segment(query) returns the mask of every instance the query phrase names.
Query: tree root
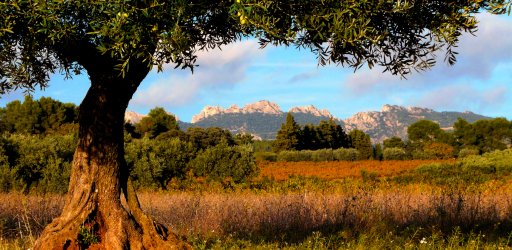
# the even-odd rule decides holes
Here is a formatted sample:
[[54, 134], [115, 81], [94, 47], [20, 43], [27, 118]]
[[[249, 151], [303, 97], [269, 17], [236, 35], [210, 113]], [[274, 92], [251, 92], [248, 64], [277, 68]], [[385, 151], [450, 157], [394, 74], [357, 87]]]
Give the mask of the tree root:
[[181, 240], [164, 226], [156, 222], [142, 211], [133, 187], [130, 181], [128, 181], [124, 194], [126, 198], [128, 207], [124, 207], [118, 201], [119, 206], [106, 206], [99, 203], [97, 197], [94, 192], [88, 192], [82, 195], [89, 196], [82, 201], [66, 207], [63, 211], [62, 215], [47, 226], [40, 237], [35, 244], [34, 249], [55, 250], [65, 249], [69, 250], [88, 249], [108, 250], [137, 249], [153, 249], [157, 250], [178, 249], [192, 249], [190, 245]]

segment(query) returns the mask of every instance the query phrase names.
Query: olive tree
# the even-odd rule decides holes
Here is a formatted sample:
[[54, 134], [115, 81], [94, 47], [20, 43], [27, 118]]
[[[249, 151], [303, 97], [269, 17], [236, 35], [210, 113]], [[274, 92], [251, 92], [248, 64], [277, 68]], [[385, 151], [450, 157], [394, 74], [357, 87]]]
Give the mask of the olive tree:
[[91, 226], [98, 239], [95, 249], [165, 249], [189, 246], [142, 212], [131, 182], [124, 157], [123, 138], [124, 114], [129, 101], [141, 82], [153, 68], [162, 70], [167, 63], [176, 67], [193, 69], [198, 51], [213, 49], [246, 37], [260, 40], [262, 48], [268, 44], [291, 46], [310, 50], [318, 56], [319, 64], [334, 63], [356, 68], [379, 65], [392, 73], [404, 75], [412, 71], [425, 69], [433, 65], [437, 51], [443, 50], [449, 63], [455, 62], [455, 48], [459, 38], [465, 32], [475, 32], [477, 28], [475, 13], [485, 10], [500, 14], [510, 10], [510, 2], [503, 0], [427, 1], [415, 0], [386, 1], [292, 0], [189, 0], [141, 0], [137, 1], [121, 0], [4, 0], [0, 5], [0, 93], [22, 88], [29, 91], [46, 87], [52, 74], [60, 71], [68, 76], [85, 72], [90, 78], [90, 87], [79, 108], [79, 138], [72, 165], [72, 169], [66, 201], [61, 215], [48, 225], [35, 244], [35, 249], [64, 249], [82, 248], [78, 236], [84, 223]]

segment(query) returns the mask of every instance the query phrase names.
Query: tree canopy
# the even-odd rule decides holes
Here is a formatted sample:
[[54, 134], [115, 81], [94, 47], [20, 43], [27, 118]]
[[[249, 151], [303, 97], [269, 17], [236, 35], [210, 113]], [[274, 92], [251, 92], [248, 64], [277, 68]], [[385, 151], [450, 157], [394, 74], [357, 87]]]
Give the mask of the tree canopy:
[[157, 67], [160, 71], [165, 63], [172, 63], [175, 67], [193, 68], [197, 51], [214, 48], [247, 37], [259, 38], [262, 46], [269, 44], [284, 44], [308, 49], [314, 52], [322, 65], [331, 62], [358, 68], [365, 64], [369, 66], [379, 65], [396, 74], [406, 74], [413, 70], [421, 70], [434, 65], [436, 51], [444, 50], [449, 63], [454, 63], [456, 53], [454, 49], [462, 32], [474, 33], [477, 29], [477, 21], [474, 14], [486, 10], [498, 14], [510, 12], [510, 1], [500, 0], [483, 1], [479, 0], [461, 1], [383, 1], [292, 0], [276, 1], [267, 0], [259, 1], [252, 0], [230, 1], [219, 0], [169, 1], [158, 1], [154, 0], [134, 1], [119, 0], [107, 1], [99, 0], [36, 1], [9, 0], [0, 4], [0, 9], [3, 19], [0, 23], [0, 93], [19, 88], [33, 89], [46, 86], [51, 75], [59, 70], [69, 75], [79, 71], [108, 66], [115, 66], [121, 75], [136, 68], [135, 62]]

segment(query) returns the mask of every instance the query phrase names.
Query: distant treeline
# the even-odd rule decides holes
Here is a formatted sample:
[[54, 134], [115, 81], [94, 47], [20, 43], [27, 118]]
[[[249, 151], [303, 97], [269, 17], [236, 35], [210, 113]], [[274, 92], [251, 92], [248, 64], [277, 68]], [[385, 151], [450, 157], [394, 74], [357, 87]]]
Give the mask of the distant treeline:
[[[358, 150], [358, 159], [384, 159], [395, 160], [418, 159], [444, 159], [485, 153], [510, 148], [512, 144], [512, 122], [504, 118], [499, 118], [477, 121], [471, 124], [460, 118], [453, 125], [453, 130], [447, 131], [441, 129], [438, 123], [426, 120], [420, 120], [409, 126], [407, 131], [408, 139], [404, 140], [398, 137], [394, 137], [384, 140], [382, 144], [372, 144], [369, 136], [362, 131], [355, 129], [346, 134], [342, 127], [336, 124], [333, 120], [320, 122], [319, 126], [309, 125], [301, 127], [294, 120], [292, 114], [288, 114], [286, 121], [278, 132], [277, 138], [273, 143], [273, 151], [278, 153], [274, 155], [266, 153], [264, 157], [268, 159], [311, 159], [311, 150], [349, 148]], [[300, 151], [304, 154], [300, 157], [288, 151]], [[322, 154], [327, 156], [325, 160], [332, 159], [332, 154]], [[287, 158], [286, 155], [295, 155]]]
[[[375, 159], [379, 160], [442, 159], [475, 155], [510, 148], [512, 143], [512, 122], [502, 118], [478, 121], [471, 124], [460, 118], [453, 126], [453, 130], [445, 131], [435, 122], [424, 120], [419, 121], [409, 126], [407, 141], [397, 137], [387, 139], [381, 144], [372, 144], [369, 136], [360, 130], [353, 130], [348, 133], [332, 120], [322, 121], [317, 125], [298, 126], [291, 114], [287, 115], [286, 122], [281, 125], [276, 141], [253, 141], [252, 135], [244, 134], [234, 135], [228, 131], [220, 128], [189, 128], [185, 131], [181, 131], [174, 116], [170, 115], [162, 108], [154, 108], [137, 124], [125, 123], [125, 143], [126, 159], [134, 183], [140, 188], [154, 188], [167, 189], [171, 183], [184, 183], [198, 177], [211, 181], [242, 183], [259, 174], [255, 159], [275, 161], [319, 161]], [[0, 109], [0, 191], [22, 190], [26, 192], [66, 192], [73, 155], [77, 142], [77, 126], [78, 108], [72, 104], [67, 104], [47, 98], [35, 100], [27, 96], [23, 102], [15, 101]]]
[[[258, 175], [258, 168], [253, 157], [252, 135], [232, 135], [229, 131], [218, 128], [189, 128], [186, 132], [181, 131], [174, 116], [168, 114], [161, 108], [155, 108], [137, 124], [125, 123], [125, 156], [134, 184], [140, 188], [155, 188], [166, 189], [171, 180], [175, 179], [182, 182], [188, 179], [199, 177], [214, 181], [239, 183]], [[15, 101], [0, 110], [0, 124], [2, 135], [0, 139], [0, 191], [20, 190], [26, 192], [53, 192], [62, 193], [67, 191], [72, 159], [77, 142], [77, 107], [72, 104], [64, 104], [46, 97], [36, 101], [27, 96], [23, 102]]]

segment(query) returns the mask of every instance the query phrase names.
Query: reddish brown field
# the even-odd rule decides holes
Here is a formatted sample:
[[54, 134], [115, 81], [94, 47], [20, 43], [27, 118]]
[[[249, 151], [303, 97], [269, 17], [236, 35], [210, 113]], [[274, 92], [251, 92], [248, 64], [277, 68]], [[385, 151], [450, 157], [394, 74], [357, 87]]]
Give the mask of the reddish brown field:
[[313, 176], [328, 180], [339, 179], [349, 177], [361, 177], [361, 171], [364, 170], [371, 173], [376, 173], [379, 177], [388, 176], [393, 176], [398, 175], [406, 171], [414, 169], [421, 165], [435, 162], [440, 163], [453, 163], [455, 160], [421, 160], [399, 161], [379, 161], [370, 160], [366, 161], [358, 161], [352, 162], [348, 161], [318, 162], [260, 162], [261, 173], [260, 176], [265, 177], [272, 177], [276, 180], [286, 180], [292, 175], [297, 175], [309, 177]]

